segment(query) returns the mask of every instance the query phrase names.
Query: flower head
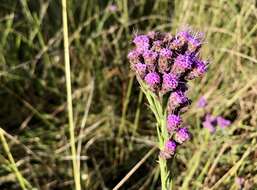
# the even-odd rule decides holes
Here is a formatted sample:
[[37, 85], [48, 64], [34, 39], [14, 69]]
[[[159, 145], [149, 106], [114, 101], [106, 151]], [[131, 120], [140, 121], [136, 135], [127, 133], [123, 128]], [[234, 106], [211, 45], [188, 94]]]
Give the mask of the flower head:
[[134, 64], [139, 62], [140, 56], [141, 55], [137, 50], [133, 50], [129, 52], [127, 57], [128, 57], [129, 60], [131, 64]]
[[216, 130], [215, 126], [210, 122], [209, 121], [205, 121], [201, 124], [203, 124], [203, 127], [207, 129], [210, 133], [214, 133]]
[[226, 119], [221, 116], [218, 116], [217, 119], [217, 124], [222, 128], [228, 127], [231, 123], [232, 122]]
[[146, 74], [146, 70], [147, 68], [145, 64], [138, 62], [140, 63], [134, 64], [132, 69], [136, 72], [137, 76], [138, 74], [141, 79], [143, 79]]
[[146, 64], [154, 64], [157, 58], [158, 54], [155, 52], [151, 50], [148, 50], [144, 52], [143, 55], [144, 60]]
[[162, 158], [167, 159], [171, 158], [175, 153], [177, 145], [175, 141], [173, 140], [169, 140], [165, 142], [164, 148], [165, 149], [161, 150], [160, 155]]
[[168, 48], [164, 48], [160, 50], [160, 57], [163, 58], [167, 59], [171, 59], [172, 55], [172, 54], [171, 50], [167, 49]]
[[197, 50], [201, 47], [201, 43], [202, 44], [200, 40], [191, 36], [188, 38], [188, 48], [189, 52], [197, 52]]
[[160, 40], [157, 40], [153, 42], [152, 50], [157, 51], [155, 52], [160, 52], [160, 51], [162, 48], [162, 43], [164, 43]]
[[171, 153], [174, 153], [176, 149], [176, 145], [177, 146], [175, 141], [171, 140], [170, 140], [166, 142], [165, 145], [165, 150], [166, 150]]
[[180, 125], [182, 121], [181, 117], [178, 115], [173, 114], [169, 114], [167, 118], [167, 128], [170, 133], [174, 132], [178, 127]]
[[161, 73], [169, 71], [170, 67], [170, 62], [169, 64], [171, 57], [172, 59], [172, 53], [169, 49], [165, 48], [162, 48], [159, 53], [160, 55], [159, 54], [158, 66], [159, 70]]
[[160, 83], [161, 82], [160, 79], [160, 75], [159, 77], [158, 73], [154, 72], [151, 72], [147, 74], [144, 79], [147, 85], [149, 85], [151, 89], [153, 89], [157, 87]]
[[188, 41], [189, 37], [191, 37], [191, 35], [189, 31], [185, 29], [183, 30], [182, 30], [177, 33], [177, 37], [183, 41], [185, 42]]
[[188, 100], [184, 93], [181, 91], [176, 91], [171, 93], [169, 98], [168, 101], [167, 109], [168, 113], [172, 113], [175, 109], [181, 106], [182, 108], [188, 101]]
[[185, 43], [177, 38], [176, 38], [169, 44], [169, 48], [175, 50], [177, 50], [183, 47], [184, 44]]
[[178, 86], [178, 77], [175, 75], [171, 73], [164, 73], [162, 77], [163, 77], [162, 86], [161, 93], [164, 94], [174, 89]]
[[188, 130], [189, 129], [184, 127], [182, 128], [181, 128], [177, 131], [175, 135], [175, 139], [177, 143], [181, 144], [186, 141], [190, 139], [190, 134]]
[[195, 66], [191, 71], [186, 78], [190, 80], [198, 77], [201, 77], [206, 73], [207, 69], [207, 62], [197, 59], [194, 59], [194, 64]]
[[144, 35], [139, 35], [135, 37], [133, 41], [133, 42], [136, 46], [137, 51], [141, 53], [142, 53], [147, 50], [148, 50], [150, 46], [149, 41], [149, 40], [148, 36]]
[[149, 44], [149, 39], [147, 35], [140, 35], [136, 36], [133, 40], [133, 44], [134, 42], [136, 46], [139, 46], [145, 44]]
[[180, 73], [182, 73], [186, 71], [187, 70], [191, 69], [193, 63], [192, 61], [192, 57], [191, 59], [190, 55], [185, 54], [185, 55], [180, 54], [175, 60], [174, 62], [173, 69], [172, 67], [173, 72]]
[[203, 108], [207, 106], [207, 99], [206, 101], [205, 97], [202, 96], [202, 98], [201, 96], [197, 103], [198, 108]]
[[[165, 144], [164, 148], [160, 151], [160, 156], [167, 159], [174, 155], [177, 146], [190, 138], [189, 132], [187, 128], [178, 128], [182, 122], [180, 114], [185, 111], [185, 108], [190, 104], [190, 100], [186, 95], [186, 91], [189, 89], [187, 83], [189, 79], [193, 79], [197, 77], [201, 77], [207, 70], [207, 63], [203, 61], [198, 57], [202, 42], [202, 37], [193, 34], [192, 31], [187, 28], [182, 30], [175, 35], [174, 36], [168, 33], [163, 33], [151, 31], [144, 35], [137, 35], [133, 40], [135, 47], [128, 55], [132, 70], [137, 75], [137, 79], [139, 80], [143, 79], [144, 83], [150, 88], [144, 90], [145, 94], [152, 96], [152, 93], [147, 94], [149, 90], [154, 93], [153, 98], [157, 101], [161, 102], [157, 103], [166, 108], [167, 113], [166, 124], [167, 129], [170, 134], [170, 139]], [[207, 116], [203, 124], [207, 128], [215, 130], [213, 121]], [[203, 99], [198, 105], [203, 108], [206, 104]], [[168, 98], [167, 105], [163, 105], [162, 100], [166, 100], [167, 96]], [[220, 119], [221, 124], [223, 127], [226, 123]], [[167, 134], [160, 134], [165, 137], [165, 142], [167, 139]]]
[[207, 129], [207, 131], [208, 129], [210, 133], [214, 133], [216, 131], [216, 127], [217, 123], [216, 117], [213, 116], [209, 114], [208, 113], [205, 117], [205, 119], [202, 124], [203, 124], [203, 127]]

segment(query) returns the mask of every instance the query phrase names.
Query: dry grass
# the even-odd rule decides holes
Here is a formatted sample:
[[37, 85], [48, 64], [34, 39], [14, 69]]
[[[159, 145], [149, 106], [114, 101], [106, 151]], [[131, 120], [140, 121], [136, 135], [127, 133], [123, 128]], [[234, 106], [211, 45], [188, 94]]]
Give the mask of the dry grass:
[[[131, 46], [131, 38], [135, 32], [144, 32], [150, 30], [158, 30], [175, 32], [181, 25], [188, 24], [195, 28], [206, 32], [206, 43], [202, 57], [209, 58], [212, 63], [208, 73], [202, 80], [192, 82], [190, 93], [193, 103], [187, 113], [182, 116], [192, 126], [193, 140], [179, 149], [176, 157], [170, 166], [174, 181], [175, 189], [204, 189], [235, 190], [239, 188], [235, 181], [238, 176], [245, 178], [244, 190], [257, 189], [257, 144], [256, 140], [257, 134], [257, 60], [256, 55], [257, 13], [256, 2], [252, 0], [245, 1], [237, 0], [219, 0], [211, 1], [203, 0], [189, 1], [185, 0], [155, 1], [151, 0], [129, 1], [125, 0], [109, 1], [92, 1], [74, 0], [68, 2], [69, 46], [70, 50], [73, 111], [77, 151], [80, 156], [81, 189], [112, 189], [155, 145], [156, 134], [152, 115], [148, 109], [137, 83], [129, 72], [128, 62], [126, 58], [127, 51]], [[0, 98], [1, 102], [0, 127], [7, 132], [6, 136], [10, 151], [22, 176], [35, 188], [44, 190], [61, 189], [72, 189], [74, 186], [67, 120], [65, 78], [61, 8], [61, 2], [48, 0], [30, 1], [12, 1], [0, 0], [0, 60], [1, 66], [0, 75], [1, 83]], [[158, 166], [156, 162], [157, 156], [156, 151], [127, 179], [120, 189], [140, 190], [149, 189], [157, 189], [160, 185]], [[209, 135], [200, 125], [204, 111], [197, 108], [195, 104], [199, 96], [207, 96], [208, 104], [205, 112], [224, 116], [232, 121], [232, 126], [224, 131], [219, 130], [215, 135]], [[0, 189], [19, 189], [19, 184], [16, 179], [7, 156], [0, 145]], [[118, 6], [117, 12], [111, 13], [107, 7], [112, 3]]]

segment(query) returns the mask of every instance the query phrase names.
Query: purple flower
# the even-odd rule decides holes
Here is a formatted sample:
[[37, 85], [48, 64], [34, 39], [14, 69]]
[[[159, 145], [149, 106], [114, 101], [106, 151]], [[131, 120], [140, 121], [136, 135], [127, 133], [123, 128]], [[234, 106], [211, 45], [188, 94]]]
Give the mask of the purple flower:
[[193, 63], [191, 58], [190, 56], [185, 54], [185, 55], [180, 54], [176, 59], [175, 58], [174, 64], [172, 69], [173, 73], [182, 73], [189, 69], [191, 69]]
[[170, 65], [169, 63], [172, 56], [172, 52], [168, 49], [166, 48], [164, 48], [160, 50], [160, 54], [158, 62], [158, 66], [159, 70], [161, 73], [166, 72], [170, 69]]
[[203, 108], [207, 106], [207, 99], [206, 101], [205, 97], [202, 96], [198, 101], [197, 105], [199, 108]]
[[116, 5], [112, 4], [108, 6], [107, 9], [111, 12], [113, 13], [117, 11], [118, 7]]
[[169, 114], [167, 118], [167, 130], [171, 133], [175, 131], [181, 123], [182, 121], [181, 117], [178, 115], [173, 114]]
[[135, 37], [133, 41], [133, 42], [136, 46], [137, 51], [141, 53], [142, 53], [147, 50], [148, 50], [150, 46], [149, 42], [149, 38], [145, 35], [139, 35]]
[[163, 76], [162, 86], [161, 93], [164, 94], [174, 89], [178, 86], [178, 77], [175, 75], [171, 73], [164, 73]]
[[136, 72], [136, 74], [140, 76], [141, 79], [143, 79], [146, 74], [146, 69], [147, 69], [146, 65], [141, 63], [136, 63], [138, 64], [134, 64], [132, 69]]
[[160, 52], [162, 48], [162, 41], [158, 40], [157, 40], [153, 42], [152, 50], [157, 51], [155, 52]]
[[177, 36], [178, 38], [185, 42], [188, 41], [188, 40], [191, 36], [190, 32], [186, 30], [183, 30], [179, 32], [178, 31]]
[[201, 77], [206, 73], [207, 69], [207, 62], [197, 59], [194, 60], [195, 66], [191, 72], [190, 72], [186, 78], [190, 80], [198, 77]]
[[160, 56], [161, 58], [170, 59], [172, 57], [172, 53], [169, 49], [165, 48], [164, 48], [160, 50]]
[[127, 58], [128, 56], [128, 58], [130, 62], [130, 63], [134, 64], [139, 62], [140, 56], [141, 55], [137, 50], [133, 50], [129, 52]]
[[235, 183], [239, 186], [242, 187], [244, 183], [245, 179], [244, 181], [244, 178], [240, 177], [236, 177], [235, 179]]
[[189, 129], [184, 127], [182, 128], [181, 128], [177, 131], [175, 135], [175, 139], [177, 143], [181, 144], [186, 141], [190, 139], [190, 134], [188, 130]]
[[183, 47], [184, 44], [183, 41], [182, 41], [177, 38], [176, 38], [170, 43], [169, 48], [172, 49], [177, 50]]
[[207, 69], [207, 63], [203, 61], [198, 61], [196, 65], [196, 69], [199, 77], [206, 73]]
[[209, 121], [205, 121], [202, 123], [204, 128], [208, 129], [210, 133], [214, 133], [216, 130], [215, 126], [210, 122]]
[[165, 144], [165, 148], [164, 149], [173, 154], [174, 154], [175, 150], [176, 150], [176, 146], [177, 146], [175, 141], [171, 140], [168, 140]]
[[173, 140], [169, 140], [165, 142], [164, 148], [160, 153], [160, 157], [165, 158], [163, 159], [168, 159], [172, 157], [175, 153], [177, 145], [175, 141]]
[[197, 52], [197, 50], [201, 47], [201, 43], [202, 44], [200, 40], [191, 36], [188, 38], [188, 48], [189, 52]]
[[154, 64], [157, 58], [158, 54], [155, 52], [151, 50], [148, 50], [143, 53], [144, 60], [146, 64]]
[[231, 123], [232, 122], [228, 120], [222, 117], [223, 116], [218, 116], [217, 119], [217, 123], [221, 128], [225, 128], [229, 126]]
[[168, 101], [167, 109], [168, 113], [172, 113], [176, 108], [180, 106], [184, 106], [188, 101], [187, 97], [185, 95], [182, 91], [176, 91], [171, 93], [169, 98]]
[[203, 123], [202, 123], [204, 128], [208, 129], [210, 133], [214, 133], [216, 130], [216, 128], [215, 128], [217, 124], [217, 122], [216, 117], [213, 116], [209, 114], [208, 113], [205, 117], [205, 119]]
[[154, 90], [158, 85], [160, 82], [160, 75], [159, 77], [158, 73], [154, 72], [151, 72], [147, 74], [144, 79], [146, 83], [147, 84], [151, 87], [150, 88]]
[[149, 44], [149, 39], [147, 35], [140, 35], [136, 36], [133, 40], [133, 44], [134, 42], [136, 46], [139, 46], [143, 44]]

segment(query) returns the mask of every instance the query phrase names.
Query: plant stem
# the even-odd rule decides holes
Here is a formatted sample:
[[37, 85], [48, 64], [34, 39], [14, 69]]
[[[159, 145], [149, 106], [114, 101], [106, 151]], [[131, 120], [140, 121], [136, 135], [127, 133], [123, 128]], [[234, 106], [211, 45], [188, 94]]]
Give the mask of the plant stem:
[[[160, 128], [156, 130], [158, 130], [162, 133], [161, 134], [158, 140], [159, 140], [159, 146], [161, 150], [164, 148], [165, 143], [169, 138], [169, 136], [166, 127], [166, 112], [162, 111], [164, 110], [162, 107], [162, 102], [157, 100], [155, 96], [154, 98], [156, 99], [154, 101], [156, 105], [156, 110], [158, 113], [159, 117], [158, 121], [161, 122], [156, 126]], [[167, 160], [162, 158], [159, 155], [159, 161], [161, 180], [162, 190], [171, 190], [171, 187], [169, 173], [167, 166]]]
[[11, 167], [15, 174], [18, 181], [20, 185], [22, 190], [27, 190], [26, 185], [27, 184], [29, 184], [23, 177], [21, 173], [19, 171], [13, 157], [11, 153], [8, 145], [4, 136], [4, 132], [1, 127], [0, 130], [0, 139], [2, 143], [4, 150], [7, 155], [8, 159], [11, 164]]
[[[154, 93], [152, 93], [144, 83], [143, 81], [138, 80], [140, 84], [141, 88], [147, 99], [150, 106], [151, 111], [154, 113], [157, 123], [156, 127], [158, 136], [159, 146], [160, 150], [164, 149], [165, 142], [169, 139], [169, 135], [166, 126], [166, 112], [162, 105], [162, 98], [157, 97]], [[171, 180], [169, 177], [169, 172], [167, 166], [167, 160], [164, 159], [159, 156], [159, 160], [160, 174], [162, 190], [171, 190]]]
[[73, 115], [72, 98], [71, 79], [70, 65], [69, 50], [68, 30], [67, 17], [67, 15], [66, 0], [62, 0], [62, 12], [63, 28], [64, 48], [65, 71], [66, 83], [67, 96], [68, 114], [69, 124], [70, 142], [72, 158], [73, 168], [73, 173], [75, 184], [75, 189], [77, 190], [81, 190], [80, 177], [80, 171], [78, 167], [78, 163], [76, 151], [75, 138], [74, 132], [75, 128], [73, 122]]
[[167, 188], [169, 184], [168, 183], [168, 176], [169, 178], [168, 174], [169, 176], [167, 169], [167, 161], [164, 159], [160, 157], [159, 158], [160, 173], [161, 181], [161, 186], [162, 190], [166, 190], [169, 188]]

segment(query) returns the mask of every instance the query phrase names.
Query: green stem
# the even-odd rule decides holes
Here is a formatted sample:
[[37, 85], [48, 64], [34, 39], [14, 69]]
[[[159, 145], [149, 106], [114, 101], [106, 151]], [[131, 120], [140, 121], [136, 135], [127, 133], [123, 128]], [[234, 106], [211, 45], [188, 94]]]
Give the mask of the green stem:
[[13, 157], [11, 153], [8, 145], [4, 136], [4, 132], [1, 127], [0, 130], [0, 139], [2, 143], [4, 150], [7, 156], [10, 163], [11, 163], [11, 167], [14, 172], [17, 179], [20, 185], [22, 190], [27, 190], [27, 188], [26, 186], [32, 187], [31, 186], [28, 181], [25, 180], [22, 175], [18, 169]]
[[70, 64], [69, 51], [68, 27], [67, 18], [67, 11], [66, 4], [67, 6], [66, 0], [62, 0], [62, 11], [63, 29], [64, 49], [65, 70], [66, 83], [67, 97], [68, 114], [69, 124], [70, 142], [72, 158], [73, 169], [73, 173], [75, 184], [75, 189], [77, 190], [81, 190], [80, 177], [80, 172], [78, 164], [76, 149], [75, 139], [75, 135], [74, 133], [75, 129], [73, 121], [73, 116], [72, 97], [71, 78]]
[[161, 189], [164, 190], [168, 190], [170, 185], [169, 177], [169, 173], [167, 167], [167, 161], [164, 159], [160, 157], [159, 158], [160, 173], [161, 181], [161, 187], [162, 185]]
[[[165, 108], [163, 108], [162, 102], [162, 98], [158, 98], [154, 93], [152, 93], [144, 83], [144, 82], [139, 80], [139, 81], [141, 88], [145, 95], [147, 99], [151, 109], [155, 116], [157, 122], [156, 129], [157, 129], [159, 148], [162, 150], [164, 147], [165, 142], [169, 139], [169, 135], [166, 126], [166, 113]], [[160, 174], [162, 190], [171, 190], [171, 186], [172, 182], [170, 178], [170, 173], [168, 170], [167, 164], [167, 160], [163, 159], [164, 158], [159, 157], [159, 160]]]

